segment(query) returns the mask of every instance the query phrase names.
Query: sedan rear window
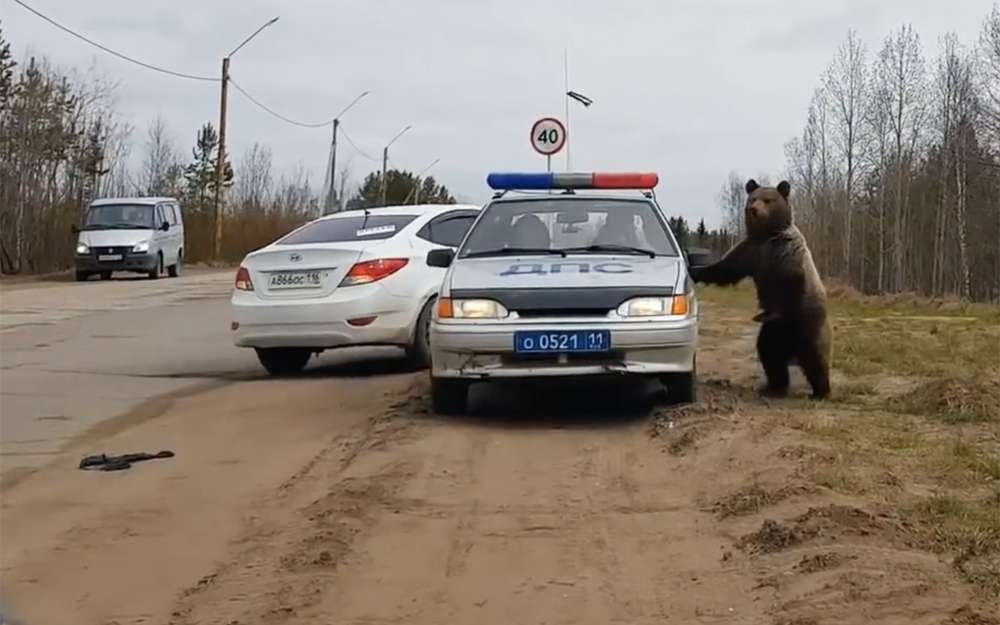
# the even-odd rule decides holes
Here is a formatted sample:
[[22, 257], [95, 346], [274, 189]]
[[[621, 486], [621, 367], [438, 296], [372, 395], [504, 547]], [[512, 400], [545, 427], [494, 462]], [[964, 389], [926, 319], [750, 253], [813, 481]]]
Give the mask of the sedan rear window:
[[288, 245], [389, 239], [415, 219], [417, 215], [382, 215], [372, 214], [367, 216], [338, 217], [316, 221], [306, 225], [275, 242], [279, 245]]

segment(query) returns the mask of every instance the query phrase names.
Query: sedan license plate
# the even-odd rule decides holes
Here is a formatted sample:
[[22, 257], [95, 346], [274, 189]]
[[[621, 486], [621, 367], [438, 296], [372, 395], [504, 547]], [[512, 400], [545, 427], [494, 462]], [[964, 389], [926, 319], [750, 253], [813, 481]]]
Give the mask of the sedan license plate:
[[514, 339], [514, 349], [516, 353], [530, 354], [545, 353], [572, 353], [605, 352], [610, 351], [611, 341], [611, 335], [609, 330], [575, 330], [571, 331], [527, 331], [515, 332]]
[[311, 288], [319, 288], [321, 285], [321, 273], [317, 271], [309, 271], [305, 272], [283, 272], [272, 274], [269, 280], [269, 289], [273, 290], [286, 289]]
[[98, 256], [98, 261], [108, 262], [115, 261], [120, 261], [124, 257], [120, 254], [107, 254]]

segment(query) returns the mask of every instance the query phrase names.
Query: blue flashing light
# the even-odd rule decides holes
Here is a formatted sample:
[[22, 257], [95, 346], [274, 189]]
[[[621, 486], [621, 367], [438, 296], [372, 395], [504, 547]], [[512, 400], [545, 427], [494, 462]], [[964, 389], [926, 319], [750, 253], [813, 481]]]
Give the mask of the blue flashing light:
[[492, 189], [499, 190], [545, 190], [553, 188], [554, 177], [554, 173], [550, 172], [542, 173], [490, 173], [487, 177], [487, 183]]

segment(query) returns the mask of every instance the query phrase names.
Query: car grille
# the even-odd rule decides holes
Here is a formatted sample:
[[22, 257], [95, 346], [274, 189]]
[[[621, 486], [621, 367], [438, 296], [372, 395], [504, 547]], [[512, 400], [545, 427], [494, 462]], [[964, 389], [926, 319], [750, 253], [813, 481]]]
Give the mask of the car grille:
[[91, 248], [91, 252], [95, 255], [104, 255], [119, 254], [123, 256], [127, 255], [132, 251], [132, 246], [110, 246], [106, 247], [102, 246], [103, 247], [97, 247]]
[[572, 317], [606, 317], [610, 311], [609, 309], [597, 308], [546, 308], [544, 309], [519, 309], [515, 311], [522, 318]]

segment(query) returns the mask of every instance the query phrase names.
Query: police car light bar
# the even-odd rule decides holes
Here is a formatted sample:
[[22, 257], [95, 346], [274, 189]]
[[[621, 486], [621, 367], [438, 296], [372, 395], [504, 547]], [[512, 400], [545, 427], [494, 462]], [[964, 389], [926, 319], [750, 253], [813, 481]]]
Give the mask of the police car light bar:
[[538, 190], [561, 189], [639, 189], [646, 190], [655, 188], [658, 183], [658, 174], [654, 173], [563, 173], [555, 172], [533, 173], [494, 173], [487, 175], [487, 183], [493, 190]]

